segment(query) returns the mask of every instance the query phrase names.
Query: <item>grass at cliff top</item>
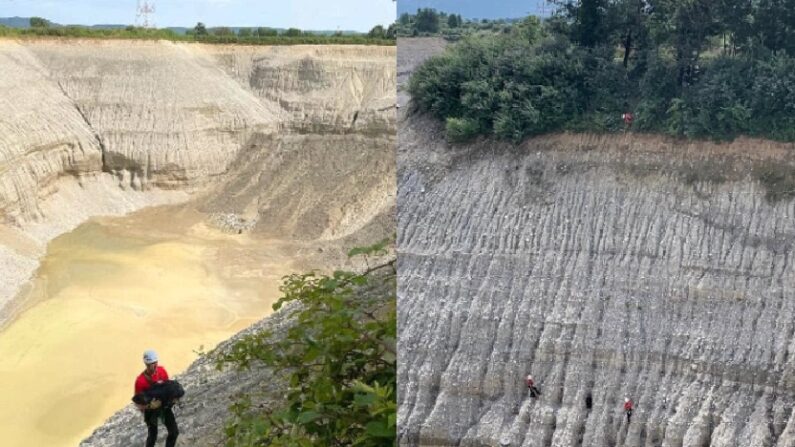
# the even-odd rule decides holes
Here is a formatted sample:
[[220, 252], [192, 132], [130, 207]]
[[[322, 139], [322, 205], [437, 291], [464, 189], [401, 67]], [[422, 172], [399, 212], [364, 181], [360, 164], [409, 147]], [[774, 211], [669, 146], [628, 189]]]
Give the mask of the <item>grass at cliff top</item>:
[[280, 45], [367, 45], [390, 46], [396, 45], [396, 39], [371, 38], [365, 35], [346, 35], [340, 36], [312, 35], [288, 36], [284, 35], [270, 36], [257, 36], [243, 37], [235, 35], [193, 35], [189, 34], [181, 35], [167, 29], [145, 29], [141, 28], [127, 29], [93, 29], [76, 26], [22, 29], [0, 26], [0, 37], [27, 38], [61, 38], [116, 39], [145, 40], [166, 40], [178, 42], [194, 42], [214, 44]]

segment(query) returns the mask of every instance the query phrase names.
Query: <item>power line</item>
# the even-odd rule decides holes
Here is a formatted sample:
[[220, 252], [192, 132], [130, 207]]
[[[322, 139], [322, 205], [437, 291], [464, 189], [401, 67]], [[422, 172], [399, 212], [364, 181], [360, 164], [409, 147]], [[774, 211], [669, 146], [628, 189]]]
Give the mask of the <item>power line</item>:
[[150, 17], [154, 14], [155, 8], [154, 1], [146, 0], [138, 0], [137, 4], [136, 19], [136, 25], [145, 28], [149, 28], [154, 26], [154, 22], [150, 21]]

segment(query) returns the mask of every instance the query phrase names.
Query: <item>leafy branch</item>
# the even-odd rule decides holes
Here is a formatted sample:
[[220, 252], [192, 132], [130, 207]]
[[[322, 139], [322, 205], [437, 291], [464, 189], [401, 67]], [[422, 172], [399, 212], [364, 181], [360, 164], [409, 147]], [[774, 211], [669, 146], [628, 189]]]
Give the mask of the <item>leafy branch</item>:
[[[230, 350], [217, 356], [218, 366], [233, 365], [239, 368], [269, 368], [277, 379], [283, 379], [287, 386], [285, 398], [271, 408], [252, 405], [250, 397], [237, 401], [231, 408], [234, 417], [226, 426], [227, 446], [356, 446], [369, 447], [394, 445], [396, 437], [396, 271], [394, 258], [361, 272], [336, 271], [328, 276], [314, 272], [286, 276], [280, 290], [284, 294], [273, 306], [274, 310], [284, 312], [293, 323], [286, 329], [251, 334], [234, 344]], [[350, 256], [387, 255], [389, 239], [370, 246], [349, 251]]]

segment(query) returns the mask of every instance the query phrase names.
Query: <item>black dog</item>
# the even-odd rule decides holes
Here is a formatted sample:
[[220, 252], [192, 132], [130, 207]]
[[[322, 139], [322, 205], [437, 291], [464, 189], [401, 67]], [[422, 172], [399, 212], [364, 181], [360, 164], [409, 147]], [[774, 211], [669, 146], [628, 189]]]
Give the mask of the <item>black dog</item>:
[[183, 387], [176, 381], [172, 380], [168, 380], [161, 383], [156, 383], [144, 392], [136, 394], [132, 399], [135, 404], [143, 406], [147, 406], [153, 400], [159, 400], [165, 408], [173, 405], [174, 401], [184, 396], [185, 393]]

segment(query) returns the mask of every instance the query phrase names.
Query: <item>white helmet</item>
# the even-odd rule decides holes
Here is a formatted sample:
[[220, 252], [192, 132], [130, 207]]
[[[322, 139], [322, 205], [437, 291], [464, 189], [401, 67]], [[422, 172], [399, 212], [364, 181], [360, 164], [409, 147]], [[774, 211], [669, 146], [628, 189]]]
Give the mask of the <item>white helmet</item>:
[[533, 376], [532, 375], [528, 375], [527, 378], [527, 379], [532, 380], [533, 380]]
[[629, 402], [630, 401], [629, 397], [625, 397], [625, 402]]
[[158, 357], [157, 353], [153, 350], [149, 349], [151, 350], [146, 350], [143, 354], [143, 360], [146, 365], [154, 363], [158, 361]]

